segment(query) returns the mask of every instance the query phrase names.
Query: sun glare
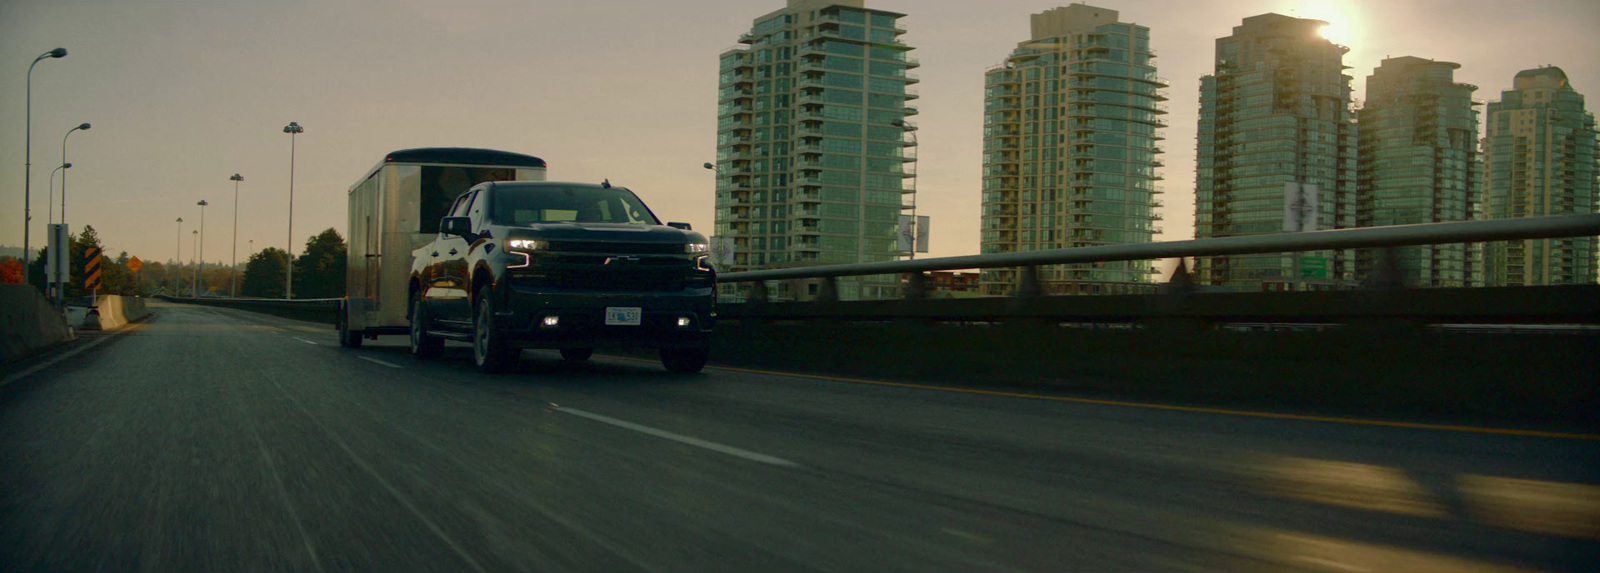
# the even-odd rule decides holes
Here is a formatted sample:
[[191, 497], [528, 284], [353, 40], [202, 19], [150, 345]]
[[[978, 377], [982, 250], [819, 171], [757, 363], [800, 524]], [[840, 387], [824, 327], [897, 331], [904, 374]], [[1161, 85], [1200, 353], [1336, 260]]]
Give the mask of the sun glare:
[[1292, 11], [1293, 16], [1324, 21], [1328, 24], [1320, 29], [1320, 34], [1325, 38], [1337, 44], [1350, 45], [1357, 39], [1358, 33], [1355, 28], [1357, 20], [1357, 9], [1354, 2], [1335, 0], [1297, 1]]

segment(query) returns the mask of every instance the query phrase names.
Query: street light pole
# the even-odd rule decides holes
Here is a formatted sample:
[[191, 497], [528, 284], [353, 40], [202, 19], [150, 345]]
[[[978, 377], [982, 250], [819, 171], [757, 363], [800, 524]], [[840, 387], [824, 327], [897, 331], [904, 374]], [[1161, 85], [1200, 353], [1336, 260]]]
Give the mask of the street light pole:
[[[177, 235], [175, 243], [175, 248], [174, 271], [181, 263], [181, 225], [184, 220], [180, 217], [176, 219], [177, 227]], [[173, 275], [174, 279], [173, 284], [173, 295], [176, 296], [180, 287], [181, 275], [175, 272]]]
[[25, 135], [25, 202], [24, 225], [24, 247], [23, 262], [24, 270], [28, 267], [31, 255], [31, 250], [29, 232], [29, 226], [31, 219], [31, 76], [34, 66], [40, 61], [47, 58], [61, 58], [67, 56], [67, 50], [59, 47], [35, 58], [29, 67], [26, 80]]
[[[913, 231], [909, 256], [909, 260], [914, 260], [917, 248], [916, 242], [920, 232], [917, 214], [917, 172], [919, 157], [913, 157], [911, 221]], [[895, 119], [890, 124], [901, 128], [912, 136], [913, 143], [912, 148], [919, 150], [919, 145], [916, 133], [916, 127], [908, 124], [902, 119]]]
[[[70, 136], [72, 132], [80, 130], [89, 130], [92, 124], [85, 122], [69, 130], [63, 137], [62, 156], [62, 164], [70, 165], [66, 160], [67, 140]], [[62, 209], [61, 223], [66, 223], [65, 211], [66, 197], [66, 183], [67, 171], [62, 171], [62, 197], [61, 201]]]
[[[50, 185], [50, 195], [47, 201], [47, 205], [51, 206], [51, 210], [47, 210], [47, 226], [54, 221], [53, 212], [54, 199], [53, 201], [54, 179], [55, 174], [58, 170], [63, 173], [63, 181], [65, 176], [65, 170], [71, 168], [72, 163], [64, 163], [52, 171]], [[64, 277], [56, 277], [54, 281], [51, 281], [47, 272], [47, 283], [46, 287], [47, 297], [59, 304], [64, 295], [58, 298], [55, 294], [58, 290], [58, 285], [64, 285], [66, 281]]]
[[51, 185], [48, 203], [50, 209], [47, 210], [47, 224], [55, 221], [53, 212], [54, 200], [53, 194], [54, 188], [54, 177], [56, 172], [63, 172], [63, 178], [65, 177], [63, 169], [71, 169], [72, 163], [64, 163], [53, 170], [51, 176]]
[[294, 167], [295, 135], [303, 132], [303, 128], [295, 122], [291, 121], [282, 131], [291, 135], [291, 166], [289, 194], [288, 241], [286, 252], [286, 265], [285, 300], [292, 299], [292, 278], [293, 272], [292, 249], [293, 244], [292, 221], [293, 190], [294, 184]]
[[233, 226], [232, 255], [232, 265], [230, 268], [230, 297], [237, 298], [237, 225], [238, 203], [238, 185], [243, 179], [241, 175], [237, 173], [229, 177], [235, 184], [235, 208]]
[[[191, 294], [191, 298], [197, 298], [198, 265], [194, 265], [192, 269]], [[192, 246], [191, 250], [192, 256], [192, 261], [197, 261], [197, 249], [199, 234], [199, 230], [192, 230]]]
[[[201, 207], [201, 213], [200, 226], [198, 238], [198, 248], [196, 274], [198, 276], [199, 271], [203, 264], [204, 213], [205, 207], [209, 205], [204, 199], [196, 204]], [[196, 291], [195, 295], [198, 299], [198, 294]]]

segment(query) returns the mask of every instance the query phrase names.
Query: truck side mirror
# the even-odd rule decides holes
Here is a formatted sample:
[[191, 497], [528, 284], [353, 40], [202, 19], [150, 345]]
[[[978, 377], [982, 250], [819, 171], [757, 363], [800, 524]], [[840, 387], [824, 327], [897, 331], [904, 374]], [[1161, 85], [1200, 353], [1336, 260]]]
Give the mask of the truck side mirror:
[[687, 231], [692, 229], [690, 223], [684, 222], [668, 222], [667, 226], [678, 229]]
[[471, 234], [471, 221], [469, 217], [445, 217], [441, 219], [440, 229], [442, 233], [447, 235], [466, 236]]

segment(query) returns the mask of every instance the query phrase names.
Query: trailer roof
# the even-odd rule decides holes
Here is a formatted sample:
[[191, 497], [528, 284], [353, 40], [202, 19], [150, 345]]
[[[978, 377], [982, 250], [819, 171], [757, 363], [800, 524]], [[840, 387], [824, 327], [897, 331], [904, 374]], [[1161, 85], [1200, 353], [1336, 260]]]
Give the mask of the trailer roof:
[[417, 148], [394, 151], [385, 156], [384, 163], [436, 163], [470, 165], [532, 167], [546, 167], [546, 162], [542, 159], [534, 156], [490, 149], [447, 147]]

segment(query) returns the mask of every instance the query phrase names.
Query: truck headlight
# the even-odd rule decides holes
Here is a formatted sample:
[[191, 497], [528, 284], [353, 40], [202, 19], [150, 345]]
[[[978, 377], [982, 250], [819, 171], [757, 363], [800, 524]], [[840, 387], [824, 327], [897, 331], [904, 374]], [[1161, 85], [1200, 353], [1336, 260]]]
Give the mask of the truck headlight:
[[506, 242], [507, 248], [515, 250], [530, 251], [542, 250], [548, 247], [548, 243], [544, 241], [525, 239], [512, 239]]
[[691, 254], [709, 253], [709, 244], [705, 243], [690, 243], [685, 245], [685, 252]]

